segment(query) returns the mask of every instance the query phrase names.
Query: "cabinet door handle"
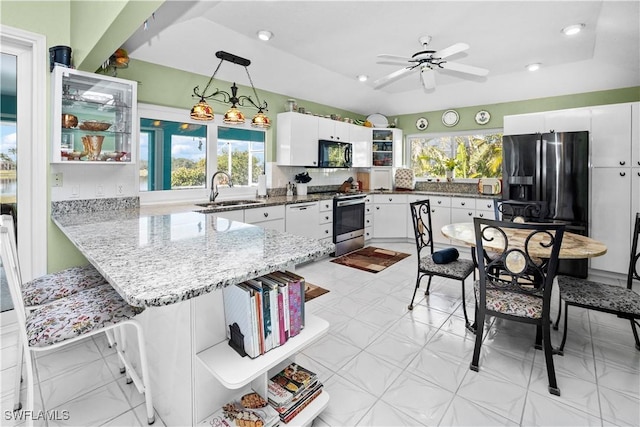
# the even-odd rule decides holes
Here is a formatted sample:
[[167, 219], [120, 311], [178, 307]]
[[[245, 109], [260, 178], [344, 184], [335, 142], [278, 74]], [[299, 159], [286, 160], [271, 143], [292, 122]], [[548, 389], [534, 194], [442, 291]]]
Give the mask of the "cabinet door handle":
[[443, 202], [440, 200], [438, 200], [437, 203], [440, 204]]
[[393, 199], [391, 198], [387, 199], [391, 202]]
[[468, 216], [473, 216], [473, 212], [468, 212]]
[[328, 234], [329, 232], [330, 231], [325, 229], [325, 234]]
[[484, 216], [483, 212], [482, 214], [481, 212], [479, 215], [480, 218], [483, 218]]
[[621, 161], [618, 163], [622, 166], [623, 166], [627, 163], [625, 161]]
[[640, 172], [638, 172], [638, 176], [640, 177]]
[[620, 172], [620, 176], [622, 177], [626, 176], [626, 173], [624, 172]]
[[264, 212], [263, 214], [265, 218], [268, 217], [269, 213], [268, 212]]
[[637, 162], [638, 166], [640, 166], [640, 161]]
[[329, 216], [325, 216], [325, 220], [328, 220], [329, 218]]
[[376, 207], [377, 210], [381, 209], [379, 208], [381, 207]]
[[464, 206], [465, 206], [466, 202], [461, 202], [461, 205]]

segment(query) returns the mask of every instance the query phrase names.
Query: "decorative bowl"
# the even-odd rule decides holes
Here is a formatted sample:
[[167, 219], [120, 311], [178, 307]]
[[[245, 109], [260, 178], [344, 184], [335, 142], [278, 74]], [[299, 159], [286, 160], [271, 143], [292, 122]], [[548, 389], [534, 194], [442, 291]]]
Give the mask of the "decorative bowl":
[[100, 155], [104, 136], [100, 135], [88, 135], [82, 137], [84, 151], [88, 152], [88, 159], [94, 161], [99, 159]]
[[79, 125], [80, 130], [95, 131], [105, 131], [111, 127], [111, 123], [89, 120], [91, 121], [85, 121]]
[[64, 128], [75, 128], [78, 124], [78, 120], [76, 116], [71, 114], [62, 114], [62, 120], [61, 120], [63, 129]]

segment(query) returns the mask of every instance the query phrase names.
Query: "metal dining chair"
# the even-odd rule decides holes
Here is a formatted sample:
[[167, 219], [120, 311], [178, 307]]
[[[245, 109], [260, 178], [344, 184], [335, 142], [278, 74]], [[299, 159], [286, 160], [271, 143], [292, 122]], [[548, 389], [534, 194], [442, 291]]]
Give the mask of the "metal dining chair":
[[499, 220], [517, 222], [540, 222], [545, 216], [547, 212], [547, 203], [542, 201], [521, 201], [509, 200], [501, 201], [494, 199], [495, 220]]
[[[110, 285], [100, 285], [51, 302], [45, 305], [27, 310], [21, 290], [20, 275], [17, 261], [18, 257], [7, 226], [3, 225], [0, 228], [0, 256], [5, 272], [19, 328], [19, 344], [24, 355], [27, 381], [27, 402], [25, 412], [33, 411], [34, 397], [34, 366], [36, 353], [52, 350], [78, 341], [93, 335], [128, 326], [133, 326], [137, 332], [138, 351], [142, 378], [138, 375], [121, 347], [117, 343], [115, 347], [119, 360], [126, 368], [127, 374], [132, 380], [139, 392], [145, 395], [148, 424], [155, 422], [155, 417], [152, 401], [144, 335], [140, 324], [133, 318], [143, 310], [127, 304]], [[15, 401], [14, 408], [22, 408], [20, 397], [20, 388], [18, 384], [14, 397]]]
[[418, 269], [415, 288], [408, 309], [412, 310], [415, 297], [423, 277], [428, 276], [429, 278], [426, 290], [424, 295], [429, 295], [430, 288], [433, 276], [437, 276], [461, 281], [462, 293], [462, 304], [466, 327], [474, 333], [474, 328], [469, 321], [466, 308], [465, 287], [465, 281], [467, 277], [473, 273], [475, 280], [475, 264], [473, 260], [460, 259], [444, 264], [438, 264], [433, 261], [434, 248], [431, 215], [430, 201], [428, 199], [410, 203], [418, 260]]
[[[640, 317], [640, 295], [633, 290], [633, 281], [640, 282], [640, 249], [639, 245], [640, 227], [640, 213], [636, 213], [635, 224], [633, 233], [626, 287], [619, 286], [563, 275], [557, 276], [561, 302], [564, 301], [565, 310], [563, 339], [558, 351], [562, 353], [567, 339], [568, 317], [568, 306], [575, 306], [606, 313], [614, 314], [621, 318], [629, 319], [635, 342], [635, 348], [640, 351], [640, 341], [637, 329]], [[561, 303], [554, 327], [557, 331], [562, 311]]]
[[[550, 393], [559, 396], [560, 392], [556, 380], [550, 331], [550, 310], [552, 289], [565, 227], [563, 224], [525, 224], [503, 221], [474, 218], [474, 226], [479, 275], [479, 279], [474, 284], [476, 300], [476, 336], [473, 357], [469, 368], [474, 371], [479, 371], [479, 362], [484, 330], [483, 326], [488, 315], [520, 322], [528, 323], [536, 326], [536, 348], [543, 348], [546, 364]], [[550, 252], [543, 263], [537, 251], [544, 247]], [[485, 251], [493, 253], [491, 259], [484, 256]], [[533, 277], [538, 283], [531, 283]]]

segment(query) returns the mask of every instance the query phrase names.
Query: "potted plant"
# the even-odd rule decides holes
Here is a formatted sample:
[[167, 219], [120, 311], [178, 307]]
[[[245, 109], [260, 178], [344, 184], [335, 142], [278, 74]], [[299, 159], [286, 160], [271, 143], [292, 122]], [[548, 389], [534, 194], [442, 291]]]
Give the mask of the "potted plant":
[[457, 164], [456, 160], [453, 158], [449, 158], [445, 160], [445, 170], [447, 181], [451, 181], [453, 178], [453, 172]]

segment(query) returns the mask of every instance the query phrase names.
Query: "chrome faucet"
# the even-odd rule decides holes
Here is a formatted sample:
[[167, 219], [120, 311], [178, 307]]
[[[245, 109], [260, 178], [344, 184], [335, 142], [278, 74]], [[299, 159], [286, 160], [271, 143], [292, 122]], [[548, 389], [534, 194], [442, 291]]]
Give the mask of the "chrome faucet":
[[228, 179], [229, 185], [229, 187], [233, 187], [231, 176], [227, 173], [221, 170], [215, 172], [212, 176], [211, 181], [211, 188], [210, 199], [209, 197], [210, 202], [214, 202], [217, 196], [218, 196], [218, 192], [217, 185], [215, 179], [217, 175], [221, 174], [225, 175]]

